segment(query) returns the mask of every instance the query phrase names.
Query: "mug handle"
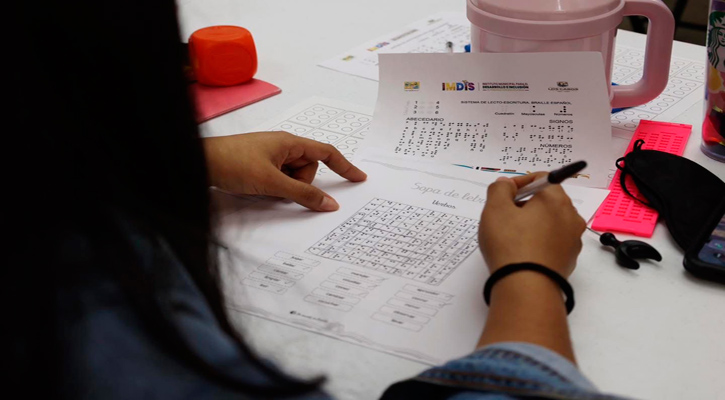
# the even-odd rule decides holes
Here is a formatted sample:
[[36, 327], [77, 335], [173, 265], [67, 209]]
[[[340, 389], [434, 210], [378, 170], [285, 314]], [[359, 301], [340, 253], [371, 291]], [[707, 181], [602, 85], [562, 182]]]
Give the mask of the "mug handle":
[[611, 103], [612, 108], [619, 108], [630, 107], [644, 104], [654, 99], [666, 88], [668, 81], [673, 38], [675, 25], [672, 13], [662, 0], [625, 0], [622, 16], [646, 16], [649, 20], [643, 72], [642, 78], [634, 84], [616, 86], [612, 88], [613, 96]]

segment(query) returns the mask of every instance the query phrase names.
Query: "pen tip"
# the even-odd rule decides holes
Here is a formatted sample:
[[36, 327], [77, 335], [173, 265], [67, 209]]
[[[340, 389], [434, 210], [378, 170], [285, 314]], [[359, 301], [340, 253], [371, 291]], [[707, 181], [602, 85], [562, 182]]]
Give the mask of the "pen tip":
[[587, 162], [583, 161], [578, 161], [565, 166], [557, 170], [550, 172], [548, 178], [549, 183], [555, 184], [560, 183], [564, 180], [574, 175], [582, 170], [587, 166]]

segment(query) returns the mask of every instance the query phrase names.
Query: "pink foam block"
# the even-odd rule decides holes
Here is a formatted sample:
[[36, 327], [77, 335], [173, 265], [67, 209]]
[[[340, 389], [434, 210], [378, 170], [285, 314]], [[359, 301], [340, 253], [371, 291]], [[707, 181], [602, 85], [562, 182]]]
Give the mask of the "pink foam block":
[[196, 83], [190, 85], [190, 92], [196, 107], [196, 121], [200, 123], [280, 93], [282, 89], [263, 80], [253, 79], [248, 82], [239, 85], [223, 87], [217, 87], [207, 86]]
[[[599, 231], [616, 231], [646, 237], [652, 236], [658, 217], [658, 212], [633, 199], [623, 191], [620, 182], [621, 171], [617, 170], [609, 187], [610, 193], [599, 208], [592, 222], [592, 229]], [[682, 156], [692, 129], [691, 125], [641, 120], [630, 142], [625, 154], [629, 153], [633, 148], [635, 142], [640, 139], [645, 141], [643, 149], [660, 151]], [[625, 180], [626, 187], [632, 195], [644, 200], [631, 178], [627, 176]]]

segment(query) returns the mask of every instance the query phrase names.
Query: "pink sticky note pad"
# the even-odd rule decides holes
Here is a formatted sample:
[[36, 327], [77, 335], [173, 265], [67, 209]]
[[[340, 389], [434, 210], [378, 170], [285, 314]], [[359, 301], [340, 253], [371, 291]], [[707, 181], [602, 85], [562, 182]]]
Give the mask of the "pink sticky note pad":
[[[633, 199], [622, 190], [620, 181], [621, 171], [617, 170], [609, 187], [610, 193], [599, 208], [592, 222], [592, 229], [600, 231], [616, 231], [646, 237], [651, 237], [654, 231], [658, 217], [658, 212]], [[682, 156], [692, 129], [691, 125], [641, 120], [630, 142], [625, 154], [629, 153], [633, 148], [635, 142], [640, 139], [645, 141], [642, 148], [648, 150], [656, 150]], [[628, 175], [625, 179], [625, 184], [630, 193], [638, 198], [644, 199]]]
[[281, 93], [281, 89], [267, 82], [253, 78], [251, 81], [239, 85], [224, 87], [216, 87], [201, 85], [197, 83], [190, 85], [190, 89], [191, 95], [195, 102], [196, 108], [196, 119], [198, 123], [203, 122], [218, 116], [267, 98], [275, 95]]

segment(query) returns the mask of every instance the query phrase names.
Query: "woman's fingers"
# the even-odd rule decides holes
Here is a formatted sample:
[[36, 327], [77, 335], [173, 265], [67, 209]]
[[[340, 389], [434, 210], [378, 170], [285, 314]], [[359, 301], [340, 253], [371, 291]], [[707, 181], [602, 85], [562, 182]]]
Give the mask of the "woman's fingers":
[[[299, 158], [311, 162], [321, 161], [333, 171], [344, 178], [354, 182], [364, 181], [367, 177], [365, 173], [354, 165], [348, 160], [332, 145], [321, 143], [310, 139], [298, 138], [298, 145], [302, 147], [303, 153]], [[299, 161], [295, 160], [289, 164], [290, 166], [299, 165]]]
[[517, 176], [510, 179], [515, 183], [518, 189], [530, 183], [539, 178], [547, 175], [547, 172], [536, 172], [521, 176]]
[[289, 199], [309, 209], [317, 211], [335, 211], [339, 209], [339, 205], [335, 200], [320, 189], [310, 184], [286, 175], [280, 171], [275, 171], [275, 173], [269, 180], [264, 194]]

